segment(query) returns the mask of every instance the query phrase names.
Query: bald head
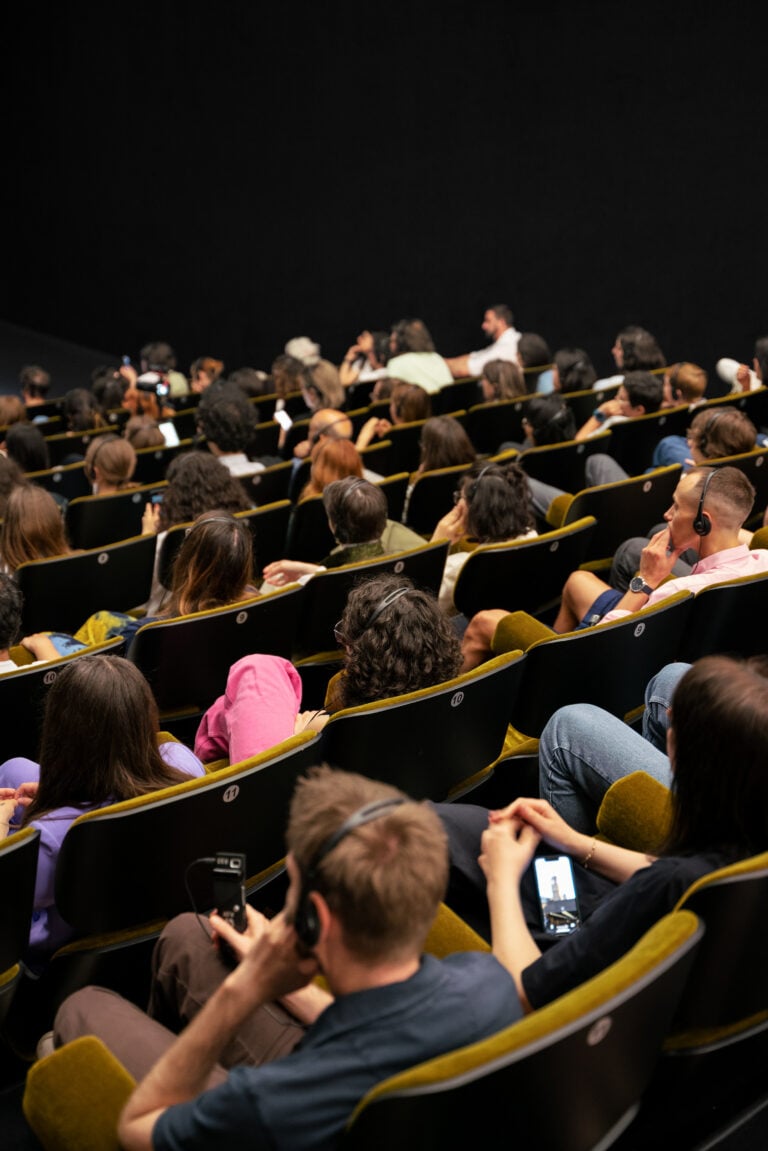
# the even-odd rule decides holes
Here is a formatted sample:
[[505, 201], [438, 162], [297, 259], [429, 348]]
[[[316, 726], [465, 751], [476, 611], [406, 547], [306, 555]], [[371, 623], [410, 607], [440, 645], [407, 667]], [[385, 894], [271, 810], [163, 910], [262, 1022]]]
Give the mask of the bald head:
[[353, 423], [342, 411], [330, 408], [323, 408], [316, 411], [311, 418], [309, 426], [309, 439], [312, 445], [322, 437], [334, 439], [351, 439], [353, 434]]

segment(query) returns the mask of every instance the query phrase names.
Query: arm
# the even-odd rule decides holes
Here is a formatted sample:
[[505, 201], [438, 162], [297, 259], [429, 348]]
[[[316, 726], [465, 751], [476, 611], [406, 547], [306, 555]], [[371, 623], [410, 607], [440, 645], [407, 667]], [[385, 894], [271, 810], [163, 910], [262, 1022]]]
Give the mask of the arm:
[[438, 522], [431, 538], [431, 542], [448, 539], [452, 544], [456, 542], [466, 534], [467, 528], [467, 508], [464, 500], [460, 500], [458, 504]]
[[[690, 545], [690, 540], [682, 547], [674, 547], [671, 543], [669, 529], [665, 528], [654, 535], [641, 553], [639, 575], [654, 592], [671, 573], [675, 563], [684, 550]], [[610, 616], [617, 610], [635, 612], [647, 605], [651, 593], [627, 591], [611, 610]]]
[[[305, 986], [317, 971], [317, 961], [298, 957], [295, 932], [282, 913], [273, 920], [257, 925], [258, 937], [254, 938], [240, 961], [199, 1013], [135, 1089], [122, 1112], [118, 1126], [119, 1144], [128, 1151], [151, 1151], [153, 1129], [159, 1115], [170, 1106], [192, 1099], [204, 1090], [210, 1073], [222, 1052], [247, 1017], [258, 1007], [272, 1000], [288, 996]], [[216, 918], [216, 928], [223, 936], [222, 921]]]
[[366, 447], [370, 444], [374, 437], [380, 437], [388, 431], [391, 426], [390, 421], [373, 416], [367, 420], [358, 435], [355, 445], [358, 451]]
[[605, 402], [597, 408], [595, 412], [582, 426], [577, 432], [575, 436], [575, 440], [582, 440], [588, 438], [600, 430], [606, 419], [612, 416], [621, 414], [621, 405], [618, 400], [612, 399]]
[[279, 560], [265, 566], [262, 573], [263, 577], [268, 583], [277, 585], [297, 580], [300, 576], [313, 574], [324, 569], [321, 565], [301, 561], [285, 560]]
[[155, 534], [159, 532], [160, 512], [160, 506], [147, 501], [142, 517], [142, 535]]
[[529, 825], [518, 819], [508, 817], [491, 822], [481, 838], [481, 852], [478, 861], [487, 879], [487, 894], [491, 923], [492, 950], [497, 959], [513, 976], [523, 1009], [529, 1012], [530, 1008], [522, 983], [522, 971], [542, 954], [531, 935], [526, 922], [520, 895], [520, 881], [530, 863], [540, 838], [537, 832]]
[[469, 355], [456, 356], [458, 357], [448, 358], [445, 360], [454, 379], [466, 377], [471, 375], [469, 368]]
[[36, 633], [29, 636], [23, 637], [20, 642], [23, 647], [30, 651], [37, 661], [46, 661], [60, 658], [60, 654], [56, 649], [49, 637], [42, 633]]
[[616, 883], [622, 883], [637, 871], [650, 865], [654, 857], [599, 840], [592, 836], [578, 832], [569, 826], [547, 801], [534, 798], [520, 798], [501, 811], [489, 813], [491, 826], [510, 819], [522, 821], [534, 828], [540, 839], [550, 844], [561, 852], [567, 854], [587, 868], [595, 871]]
[[2, 789], [2, 795], [10, 791], [11, 793], [10, 797], [0, 798], [0, 839], [7, 837], [9, 833], [9, 827], [12, 816], [16, 807], [16, 800], [12, 789]]

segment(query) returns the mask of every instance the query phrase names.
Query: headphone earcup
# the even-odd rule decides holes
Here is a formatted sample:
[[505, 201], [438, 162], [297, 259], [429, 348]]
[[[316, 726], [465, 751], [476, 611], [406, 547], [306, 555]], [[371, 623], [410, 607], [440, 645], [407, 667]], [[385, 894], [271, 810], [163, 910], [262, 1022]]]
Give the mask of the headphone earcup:
[[294, 918], [294, 928], [301, 943], [308, 948], [312, 948], [317, 944], [320, 930], [320, 923], [314, 903], [308, 893], [301, 897]]
[[697, 516], [692, 525], [696, 534], [703, 537], [709, 534], [711, 530], [711, 522], [708, 516], [704, 512], [701, 515]]

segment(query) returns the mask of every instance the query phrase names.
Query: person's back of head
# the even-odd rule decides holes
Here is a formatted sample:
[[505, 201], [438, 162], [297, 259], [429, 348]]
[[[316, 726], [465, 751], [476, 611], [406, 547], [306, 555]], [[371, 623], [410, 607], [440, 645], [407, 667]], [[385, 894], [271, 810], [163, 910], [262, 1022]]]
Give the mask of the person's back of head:
[[348, 440], [352, 438], [354, 428], [352, 422], [344, 412], [334, 408], [325, 407], [316, 410], [310, 419], [308, 436], [311, 448], [315, 446], [321, 438]]
[[641, 327], [633, 325], [623, 329], [618, 338], [622, 351], [623, 360], [622, 367], [625, 372], [644, 371], [650, 371], [665, 367], [666, 359], [655, 337], [648, 331]]
[[251, 447], [257, 418], [256, 411], [236, 384], [220, 380], [211, 384], [202, 395], [196, 414], [198, 431], [205, 437], [209, 445], [214, 445], [223, 453], [247, 453]]
[[325, 766], [312, 769], [298, 781], [291, 803], [286, 837], [288, 849], [299, 870], [302, 887], [292, 912], [300, 940], [310, 948], [316, 941], [316, 917], [311, 892], [319, 892], [342, 926], [344, 945], [365, 964], [396, 962], [418, 957], [446, 890], [448, 873], [447, 837], [439, 817], [429, 805], [410, 800], [395, 788], [351, 772], [334, 771]]
[[158, 709], [144, 675], [126, 659], [112, 655], [93, 654], [78, 657], [58, 672], [46, 696], [40, 744], [40, 776], [37, 794], [25, 813], [24, 824], [51, 810], [72, 805], [97, 805], [132, 798], [190, 778], [184, 773], [164, 763], [157, 749]]
[[394, 423], [408, 423], [428, 418], [432, 413], [430, 394], [418, 385], [402, 381], [397, 381], [392, 390], [390, 401], [390, 410]]
[[622, 383], [632, 407], [642, 406], [647, 414], [655, 412], [660, 409], [663, 399], [663, 378], [659, 375], [654, 375], [647, 371], [630, 371], [625, 374]]
[[355, 475], [329, 482], [323, 490], [323, 503], [330, 526], [339, 544], [369, 543], [380, 539], [386, 527], [387, 513], [386, 497], [381, 487]]
[[22, 624], [23, 596], [14, 579], [6, 573], [0, 572], [0, 652], [5, 652], [18, 641], [21, 635]]
[[140, 360], [143, 371], [152, 371], [163, 373], [174, 370], [177, 365], [176, 355], [171, 345], [165, 341], [150, 341], [140, 349]]
[[696, 402], [704, 396], [708, 381], [707, 373], [703, 368], [691, 362], [683, 361], [669, 366], [665, 378], [669, 378], [669, 385], [671, 394], [670, 398], [679, 403], [691, 404]]
[[576, 422], [573, 412], [561, 395], [557, 394], [533, 396], [525, 405], [525, 425], [534, 446], [541, 446], [573, 440], [576, 434]]
[[280, 354], [272, 361], [270, 372], [270, 387], [279, 398], [284, 398], [288, 395], [299, 392], [306, 381], [306, 369], [302, 361], [293, 356], [286, 354]]
[[271, 391], [270, 376], [262, 370], [244, 366], [229, 372], [228, 381], [238, 386], [247, 398], [254, 398], [262, 395], [266, 395]]
[[[510, 361], [498, 360], [492, 360], [483, 367], [481, 378], [481, 386], [486, 400], [502, 400], [513, 399], [526, 393], [526, 386], [524, 376], [519, 365]], [[488, 389], [484, 386], [487, 381]]]
[[747, 415], [738, 408], [725, 406], [712, 411], [699, 411], [693, 417], [688, 432], [689, 439], [700, 455], [706, 459], [716, 459], [755, 450], [757, 439], [757, 429]]
[[50, 558], [68, 553], [69, 548], [60, 507], [48, 491], [32, 482], [15, 487], [9, 495], [0, 532], [0, 553], [2, 561], [8, 570], [15, 571], [21, 564], [39, 559]]
[[125, 438], [137, 451], [144, 448], [165, 446], [165, 439], [157, 420], [145, 415], [137, 415], [131, 417], [126, 423], [123, 429], [123, 434]]
[[524, 369], [544, 368], [552, 363], [552, 355], [549, 344], [540, 334], [532, 332], [522, 332], [520, 338], [517, 351], [519, 362]]
[[249, 525], [221, 509], [214, 509], [196, 517], [175, 557], [172, 570], [170, 600], [164, 614], [171, 616], [185, 615], [224, 606], [252, 596], [253, 564], [253, 538]]
[[673, 767], [673, 827], [665, 850], [671, 854], [692, 851], [726, 850], [739, 858], [767, 850], [768, 840], [768, 660], [763, 656], [748, 660], [722, 655], [705, 657], [697, 661], [678, 682], [672, 699], [670, 750]]
[[768, 336], [758, 338], [755, 342], [754, 351], [755, 371], [764, 387], [768, 382]]
[[13, 489], [27, 482], [24, 473], [15, 460], [0, 453], [0, 522], [4, 517], [8, 499]]
[[135, 471], [137, 462], [135, 447], [125, 438], [115, 434], [95, 437], [89, 444], [85, 456], [84, 471], [91, 484], [98, 487], [102, 491], [113, 488], [118, 489], [129, 485]]
[[363, 477], [363, 465], [362, 458], [356, 447], [347, 439], [326, 438], [316, 443], [311, 452], [311, 478], [301, 494], [302, 500], [308, 496], [321, 494], [330, 483], [349, 477]]
[[21, 370], [19, 377], [20, 390], [25, 402], [41, 403], [45, 401], [51, 386], [51, 375], [40, 365], [25, 365]]
[[62, 402], [62, 412], [68, 431], [84, 431], [103, 426], [106, 422], [93, 394], [87, 388], [74, 388], [66, 393]]
[[309, 374], [321, 407], [339, 408], [344, 401], [344, 389], [338, 368], [330, 362], [321, 358], [317, 363], [309, 369]]
[[7, 394], [8, 395], [0, 395], [0, 427], [9, 427], [18, 422], [27, 420], [27, 414], [25, 405], [23, 401], [19, 396]]
[[434, 352], [435, 346], [430, 333], [425, 324], [419, 319], [404, 319], [393, 325], [390, 346], [393, 355], [409, 353]]
[[164, 492], [160, 515], [160, 526], [162, 531], [173, 525], [193, 520], [203, 512], [219, 508], [232, 512], [248, 510], [251, 506], [242, 485], [214, 455], [207, 451], [193, 451], [184, 452], [173, 459], [166, 472], [167, 487]]
[[586, 351], [581, 348], [568, 346], [557, 350], [554, 356], [554, 364], [556, 369], [559, 386], [558, 390], [562, 393], [567, 393], [591, 389], [597, 378], [597, 374], [591, 359]]
[[284, 350], [286, 355], [300, 361], [304, 366], [313, 368], [321, 361], [321, 349], [319, 344], [305, 336], [291, 338], [285, 345]]
[[20, 422], [12, 425], [8, 429], [5, 439], [6, 450], [9, 458], [13, 460], [24, 473], [35, 472], [46, 470], [50, 467], [50, 452], [43, 433], [38, 425]]
[[464, 428], [454, 417], [448, 416], [428, 417], [423, 426], [420, 438], [420, 469], [426, 471], [473, 463], [477, 454]]
[[476, 463], [462, 479], [461, 489], [467, 508], [467, 534], [472, 539], [487, 543], [513, 539], [533, 529], [534, 521], [527, 478], [522, 468], [514, 463], [504, 465]]
[[344, 708], [395, 696], [440, 684], [458, 675], [462, 664], [461, 646], [457, 634], [432, 593], [415, 587], [409, 578], [387, 574], [365, 580], [350, 591], [339, 626], [339, 633], [345, 648], [345, 671], [339, 685]]

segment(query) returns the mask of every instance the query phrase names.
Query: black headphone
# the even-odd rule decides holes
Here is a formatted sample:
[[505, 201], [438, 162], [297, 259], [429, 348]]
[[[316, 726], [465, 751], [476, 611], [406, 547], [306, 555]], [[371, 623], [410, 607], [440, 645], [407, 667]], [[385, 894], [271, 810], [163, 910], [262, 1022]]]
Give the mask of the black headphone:
[[469, 503], [473, 500], [478, 490], [481, 479], [489, 470], [498, 465], [490, 464], [486, 464], [481, 470], [474, 481], [470, 485], [466, 493], [465, 498], [466, 502]]
[[87, 470], [87, 478], [91, 484], [95, 483], [95, 468], [97, 459], [103, 447], [109, 442], [114, 442], [121, 439], [120, 435], [113, 434], [102, 437], [94, 453]]
[[320, 923], [315, 906], [310, 895], [316, 884], [318, 870], [321, 863], [338, 844], [342, 840], [355, 829], [378, 818], [394, 808], [408, 801], [404, 798], [397, 797], [373, 802], [362, 807], [347, 818], [337, 830], [326, 840], [315, 854], [308, 866], [302, 873], [301, 888], [294, 917], [294, 927], [299, 940], [306, 948], [311, 949], [317, 944], [320, 931]]
[[712, 526], [710, 518], [704, 514], [704, 500], [709, 485], [715, 473], [715, 469], [708, 473], [702, 486], [700, 498], [697, 512], [692, 524], [693, 530], [700, 536], [705, 536], [709, 534]]
[[698, 448], [703, 454], [707, 446], [709, 434], [714, 424], [723, 413], [720, 410], [711, 415], [701, 432], [699, 436]]

